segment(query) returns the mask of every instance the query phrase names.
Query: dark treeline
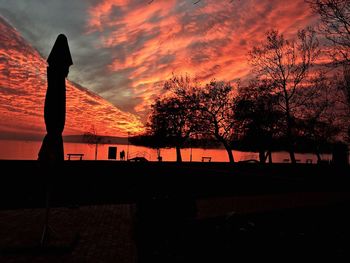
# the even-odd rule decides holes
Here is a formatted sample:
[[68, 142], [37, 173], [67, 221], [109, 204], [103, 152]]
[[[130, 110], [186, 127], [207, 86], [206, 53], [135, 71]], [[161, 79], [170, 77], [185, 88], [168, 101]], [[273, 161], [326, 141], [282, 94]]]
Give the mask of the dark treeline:
[[[134, 136], [129, 138], [129, 141], [132, 145], [145, 146], [157, 149], [158, 148], [166, 148], [170, 146], [171, 147], [169, 143], [160, 141], [156, 136], [150, 135], [144, 134], [146, 135], [142, 135]], [[194, 148], [215, 149], [220, 148], [222, 145], [218, 141], [213, 138], [190, 138], [184, 142], [183, 147], [184, 148]]]
[[[175, 147], [177, 155], [177, 161], [181, 162], [181, 148], [214, 146], [220, 145], [226, 149], [230, 162], [234, 162], [232, 149], [259, 152], [260, 163], [272, 162], [271, 152], [284, 150], [289, 152], [291, 162], [296, 163], [295, 152], [306, 152], [315, 153], [321, 162], [321, 153], [330, 152], [337, 145], [348, 142], [350, 131], [349, 127], [350, 83], [349, 57], [350, 41], [350, 12], [349, 1], [331, 0], [308, 1], [315, 12], [319, 14], [321, 19], [318, 32], [311, 28], [299, 30], [294, 39], [287, 39], [276, 30], [267, 31], [265, 41], [256, 44], [249, 52], [248, 59], [255, 77], [245, 83], [214, 80], [206, 84], [202, 84], [188, 76], [174, 76], [164, 83], [162, 95], [156, 99], [152, 106], [145, 135], [133, 139], [132, 143], [150, 146], [156, 148]], [[318, 34], [329, 41], [327, 54], [331, 62], [324, 65], [318, 60], [322, 54], [318, 39]]]

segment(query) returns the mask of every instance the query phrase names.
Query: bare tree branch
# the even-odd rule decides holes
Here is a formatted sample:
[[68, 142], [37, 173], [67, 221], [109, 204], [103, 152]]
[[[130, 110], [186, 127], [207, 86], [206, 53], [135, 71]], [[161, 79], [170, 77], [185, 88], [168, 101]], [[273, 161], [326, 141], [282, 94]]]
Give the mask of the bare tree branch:
[[280, 108], [284, 110], [287, 124], [286, 129], [286, 135], [290, 142], [290, 154], [292, 162], [295, 162], [293, 142], [293, 111], [292, 102], [297, 89], [306, 81], [309, 71], [315, 60], [319, 54], [318, 42], [314, 30], [310, 28], [298, 32], [297, 39], [289, 41], [284, 39], [283, 35], [274, 30], [267, 32], [266, 41], [254, 47], [249, 54], [250, 62], [258, 76], [267, 78], [272, 82], [275, 88], [274, 92], [279, 99]]

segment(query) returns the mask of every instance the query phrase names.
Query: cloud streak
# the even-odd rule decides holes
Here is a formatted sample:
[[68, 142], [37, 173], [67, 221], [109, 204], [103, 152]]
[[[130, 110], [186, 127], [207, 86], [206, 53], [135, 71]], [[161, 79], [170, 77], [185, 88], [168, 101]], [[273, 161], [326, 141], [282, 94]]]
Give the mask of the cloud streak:
[[[45, 133], [45, 128], [43, 114], [43, 110], [47, 85], [46, 76], [46, 62], [35, 49], [25, 42], [18, 32], [11, 27], [7, 22], [0, 18], [0, 54], [1, 58], [0, 63], [0, 133], [29, 134], [36, 136]], [[138, 133], [143, 130], [143, 126], [138, 117], [132, 114], [121, 111], [109, 102], [88, 90], [68, 80], [66, 84], [67, 94], [67, 109], [65, 134], [80, 134], [89, 131], [93, 124], [99, 134], [103, 135], [120, 136], [126, 136], [128, 132], [134, 133]]]
[[[297, 30], [306, 26], [315, 24], [316, 20], [304, 0], [267, 0], [263, 1], [253, 0], [216, 1], [212, 0], [203, 0], [196, 4], [190, 0], [158, 0], [148, 4], [147, 0], [104, 0], [46, 1], [43, 6], [42, 0], [18, 1], [10, 1], [0, 0], [1, 6], [0, 13], [15, 25], [18, 29], [44, 56], [48, 54], [48, 47], [60, 31], [68, 35], [75, 64], [69, 76], [70, 79], [92, 90], [111, 103], [124, 111], [136, 114], [145, 120], [152, 101], [160, 94], [163, 81], [175, 74], [190, 74], [203, 83], [214, 78], [228, 81], [249, 78], [250, 70], [247, 60], [247, 52], [258, 42], [264, 40], [266, 30], [276, 28], [288, 38], [294, 36]], [[62, 19], [62, 11], [67, 15], [68, 19]]]
[[99, 38], [101, 47], [117, 51], [107, 69], [116, 74], [122, 73], [129, 79], [128, 88], [132, 90], [132, 94], [138, 95], [141, 100], [139, 104], [135, 106], [135, 111], [141, 113], [147, 110], [154, 97], [158, 95], [161, 82], [173, 74], [189, 74], [201, 81], [207, 81], [214, 78], [230, 81], [239, 78], [245, 78], [249, 76], [250, 70], [246, 55], [249, 49], [258, 42], [264, 39], [266, 30], [276, 27], [288, 37], [294, 35], [298, 29], [314, 23], [315, 19], [303, 0], [287, 1], [202, 1], [195, 5], [190, 1], [155, 1], [147, 5], [143, 1], [103, 0], [88, 9], [89, 16], [87, 30], [87, 34], [96, 34]]

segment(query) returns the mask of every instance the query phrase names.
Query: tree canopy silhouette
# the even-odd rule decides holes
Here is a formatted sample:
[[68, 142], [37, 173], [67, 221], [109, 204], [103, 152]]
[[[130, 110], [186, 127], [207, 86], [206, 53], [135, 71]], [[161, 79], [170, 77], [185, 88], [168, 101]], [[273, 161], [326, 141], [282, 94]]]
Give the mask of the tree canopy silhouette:
[[284, 124], [284, 114], [278, 106], [278, 96], [272, 93], [274, 88], [272, 82], [265, 80], [259, 80], [257, 79], [250, 82], [249, 86], [241, 87], [239, 88], [237, 96], [235, 97], [234, 110], [234, 116], [236, 123], [236, 133], [238, 133], [238, 143], [242, 145], [245, 150], [254, 151], [259, 152], [259, 158], [261, 163], [265, 163], [268, 156], [269, 158], [269, 162], [272, 162], [272, 151], [276, 140], [282, 137], [282, 132]]
[[197, 90], [197, 103], [200, 114], [198, 120], [202, 128], [202, 132], [203, 134], [212, 136], [218, 140], [225, 148], [228, 154], [229, 160], [230, 162], [234, 162], [234, 157], [232, 153], [232, 148], [231, 143], [233, 140], [235, 135], [234, 128], [235, 123], [234, 116], [234, 88], [230, 83], [215, 81], [212, 82]]
[[266, 40], [253, 48], [249, 53], [249, 60], [255, 72], [260, 77], [268, 78], [273, 84], [274, 92], [279, 98], [279, 105], [285, 114], [286, 128], [286, 133], [289, 143], [289, 152], [292, 163], [296, 163], [294, 151], [294, 114], [293, 103], [296, 97], [296, 90], [306, 82], [310, 69], [320, 53], [314, 29], [309, 28], [298, 31], [297, 40], [288, 40], [284, 38], [283, 34], [279, 34], [277, 30], [267, 31]]
[[320, 29], [321, 33], [331, 42], [333, 48], [331, 54], [335, 62], [343, 63], [345, 61], [350, 62], [350, 2], [347, 0], [307, 0], [315, 12], [319, 14], [321, 20]]
[[197, 125], [195, 106], [189, 95], [191, 78], [187, 77], [174, 77], [164, 83], [164, 91], [168, 92], [167, 96], [156, 99], [155, 103], [151, 106], [151, 112], [147, 126], [150, 134], [157, 139], [158, 143], [157, 144], [158, 147], [175, 147], [176, 150], [177, 162], [182, 162], [181, 149], [185, 143], [196, 130], [196, 123]]
[[213, 81], [203, 87], [198, 86], [196, 82], [187, 77], [179, 77], [175, 76], [164, 83], [164, 89], [168, 92], [168, 96], [162, 98], [158, 98], [152, 106], [148, 127], [151, 134], [159, 139], [159, 146], [172, 146], [176, 148], [177, 157], [177, 161], [182, 161], [180, 148], [181, 149], [192, 135], [197, 135], [203, 138], [208, 138], [212, 137], [219, 141], [226, 149], [230, 162], [234, 162], [231, 145], [234, 135], [234, 114], [233, 110], [234, 96], [234, 91], [233, 86], [228, 83]]
[[298, 144], [308, 144], [311, 151], [316, 154], [319, 163], [321, 159], [320, 153], [325, 151], [327, 147], [336, 141], [336, 136], [340, 133], [339, 124], [339, 114], [337, 108], [337, 98], [334, 94], [336, 90], [336, 81], [327, 77], [323, 72], [319, 72], [311, 78], [308, 86], [297, 90], [296, 95], [298, 104], [297, 105], [297, 111], [295, 112], [296, 126], [296, 130], [299, 140]]
[[[344, 97], [347, 103], [348, 111], [348, 115], [350, 115], [350, 1], [346, 0], [307, 0], [315, 12], [319, 15], [321, 20], [320, 31], [329, 42], [331, 48], [329, 52], [334, 64], [332, 65], [339, 65], [343, 66], [344, 80], [344, 84], [339, 86], [344, 94]], [[350, 141], [350, 124], [348, 124], [348, 138]]]

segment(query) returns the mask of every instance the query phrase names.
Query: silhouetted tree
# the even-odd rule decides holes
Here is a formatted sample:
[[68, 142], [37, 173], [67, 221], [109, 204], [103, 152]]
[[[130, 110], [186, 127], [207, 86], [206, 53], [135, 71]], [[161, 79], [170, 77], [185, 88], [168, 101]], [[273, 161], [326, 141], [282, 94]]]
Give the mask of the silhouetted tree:
[[309, 144], [311, 143], [311, 149], [316, 155], [319, 162], [321, 161], [321, 150], [327, 148], [332, 143], [337, 141], [336, 137], [340, 132], [341, 121], [338, 116], [337, 103], [337, 97], [335, 94], [337, 81], [336, 79], [327, 77], [324, 73], [320, 72], [310, 79], [310, 86], [297, 90], [296, 94], [298, 105], [298, 110], [295, 114], [296, 118], [296, 125], [298, 136], [303, 139], [306, 139]]
[[199, 110], [199, 115], [197, 119], [199, 123], [200, 131], [205, 135], [210, 135], [217, 139], [221, 143], [222, 143], [228, 153], [229, 161], [233, 163], [234, 159], [232, 152], [231, 142], [233, 141], [235, 135], [234, 130], [234, 94], [233, 86], [228, 83], [215, 81], [213, 81], [198, 90], [194, 93], [193, 98], [195, 98], [196, 103]]
[[303, 131], [301, 139], [306, 139], [307, 143], [311, 144], [311, 149], [315, 154], [317, 158], [318, 163], [321, 162], [321, 153], [327, 150], [331, 150], [331, 144], [337, 142], [336, 136], [340, 131], [339, 127], [333, 124], [331, 119], [321, 121], [316, 118], [310, 118], [298, 124], [299, 130]]
[[[350, 1], [346, 0], [308, 0], [305, 2], [308, 2], [316, 13], [319, 14], [321, 20], [320, 27], [320, 31], [330, 43], [329, 55], [330, 55], [335, 65], [343, 65], [344, 81], [343, 85], [339, 85], [347, 102], [348, 112], [348, 116], [350, 113]], [[350, 139], [350, 126], [348, 126], [348, 135]]]
[[181, 149], [185, 143], [196, 130], [197, 121], [196, 112], [194, 105], [194, 101], [191, 96], [191, 79], [188, 77], [181, 77], [173, 76], [171, 79], [165, 82], [164, 87], [165, 97], [157, 99], [155, 103], [152, 106], [151, 113], [149, 117], [148, 126], [149, 133], [159, 141], [158, 147], [162, 147], [166, 146], [175, 147], [176, 149], [177, 162], [182, 162]]
[[286, 135], [288, 139], [288, 149], [292, 163], [296, 163], [294, 151], [294, 119], [293, 104], [295, 97], [296, 90], [303, 85], [307, 79], [309, 71], [319, 54], [318, 42], [315, 35], [315, 31], [310, 28], [303, 30], [298, 30], [297, 39], [290, 41], [285, 39], [283, 35], [274, 30], [267, 32], [266, 41], [256, 46], [249, 52], [250, 58], [250, 62], [258, 76], [266, 78], [273, 83], [274, 91], [272, 92], [279, 97], [279, 105], [285, 114], [286, 128]]
[[98, 148], [98, 144], [101, 143], [102, 139], [102, 137], [98, 135], [96, 130], [94, 125], [93, 127], [92, 125], [91, 130], [83, 134], [83, 141], [88, 144], [91, 145], [95, 145], [95, 160], [97, 160]]
[[320, 26], [320, 30], [323, 34], [331, 43], [333, 48], [331, 54], [335, 62], [343, 63], [345, 61], [350, 62], [350, 1], [346, 0], [305, 0], [310, 4], [314, 11], [320, 15], [321, 22]]
[[343, 102], [345, 98], [346, 104], [346, 115], [344, 119], [348, 124], [347, 127], [347, 134], [348, 138], [347, 139], [350, 143], [350, 64], [346, 63], [344, 66], [344, 72], [343, 70], [344, 80], [342, 81], [338, 81], [338, 87], [340, 91], [341, 91], [343, 95], [343, 99], [339, 100], [342, 102]]
[[243, 144], [243, 147], [252, 151], [258, 151], [260, 162], [265, 163], [268, 156], [269, 158], [269, 162], [272, 163], [272, 149], [274, 141], [279, 137], [284, 123], [283, 113], [278, 106], [278, 97], [274, 94], [272, 92], [274, 88], [272, 83], [268, 81], [253, 80], [248, 86], [239, 88], [238, 93], [235, 99], [234, 108], [234, 113], [236, 124], [235, 130], [239, 135], [238, 139], [241, 144]]

